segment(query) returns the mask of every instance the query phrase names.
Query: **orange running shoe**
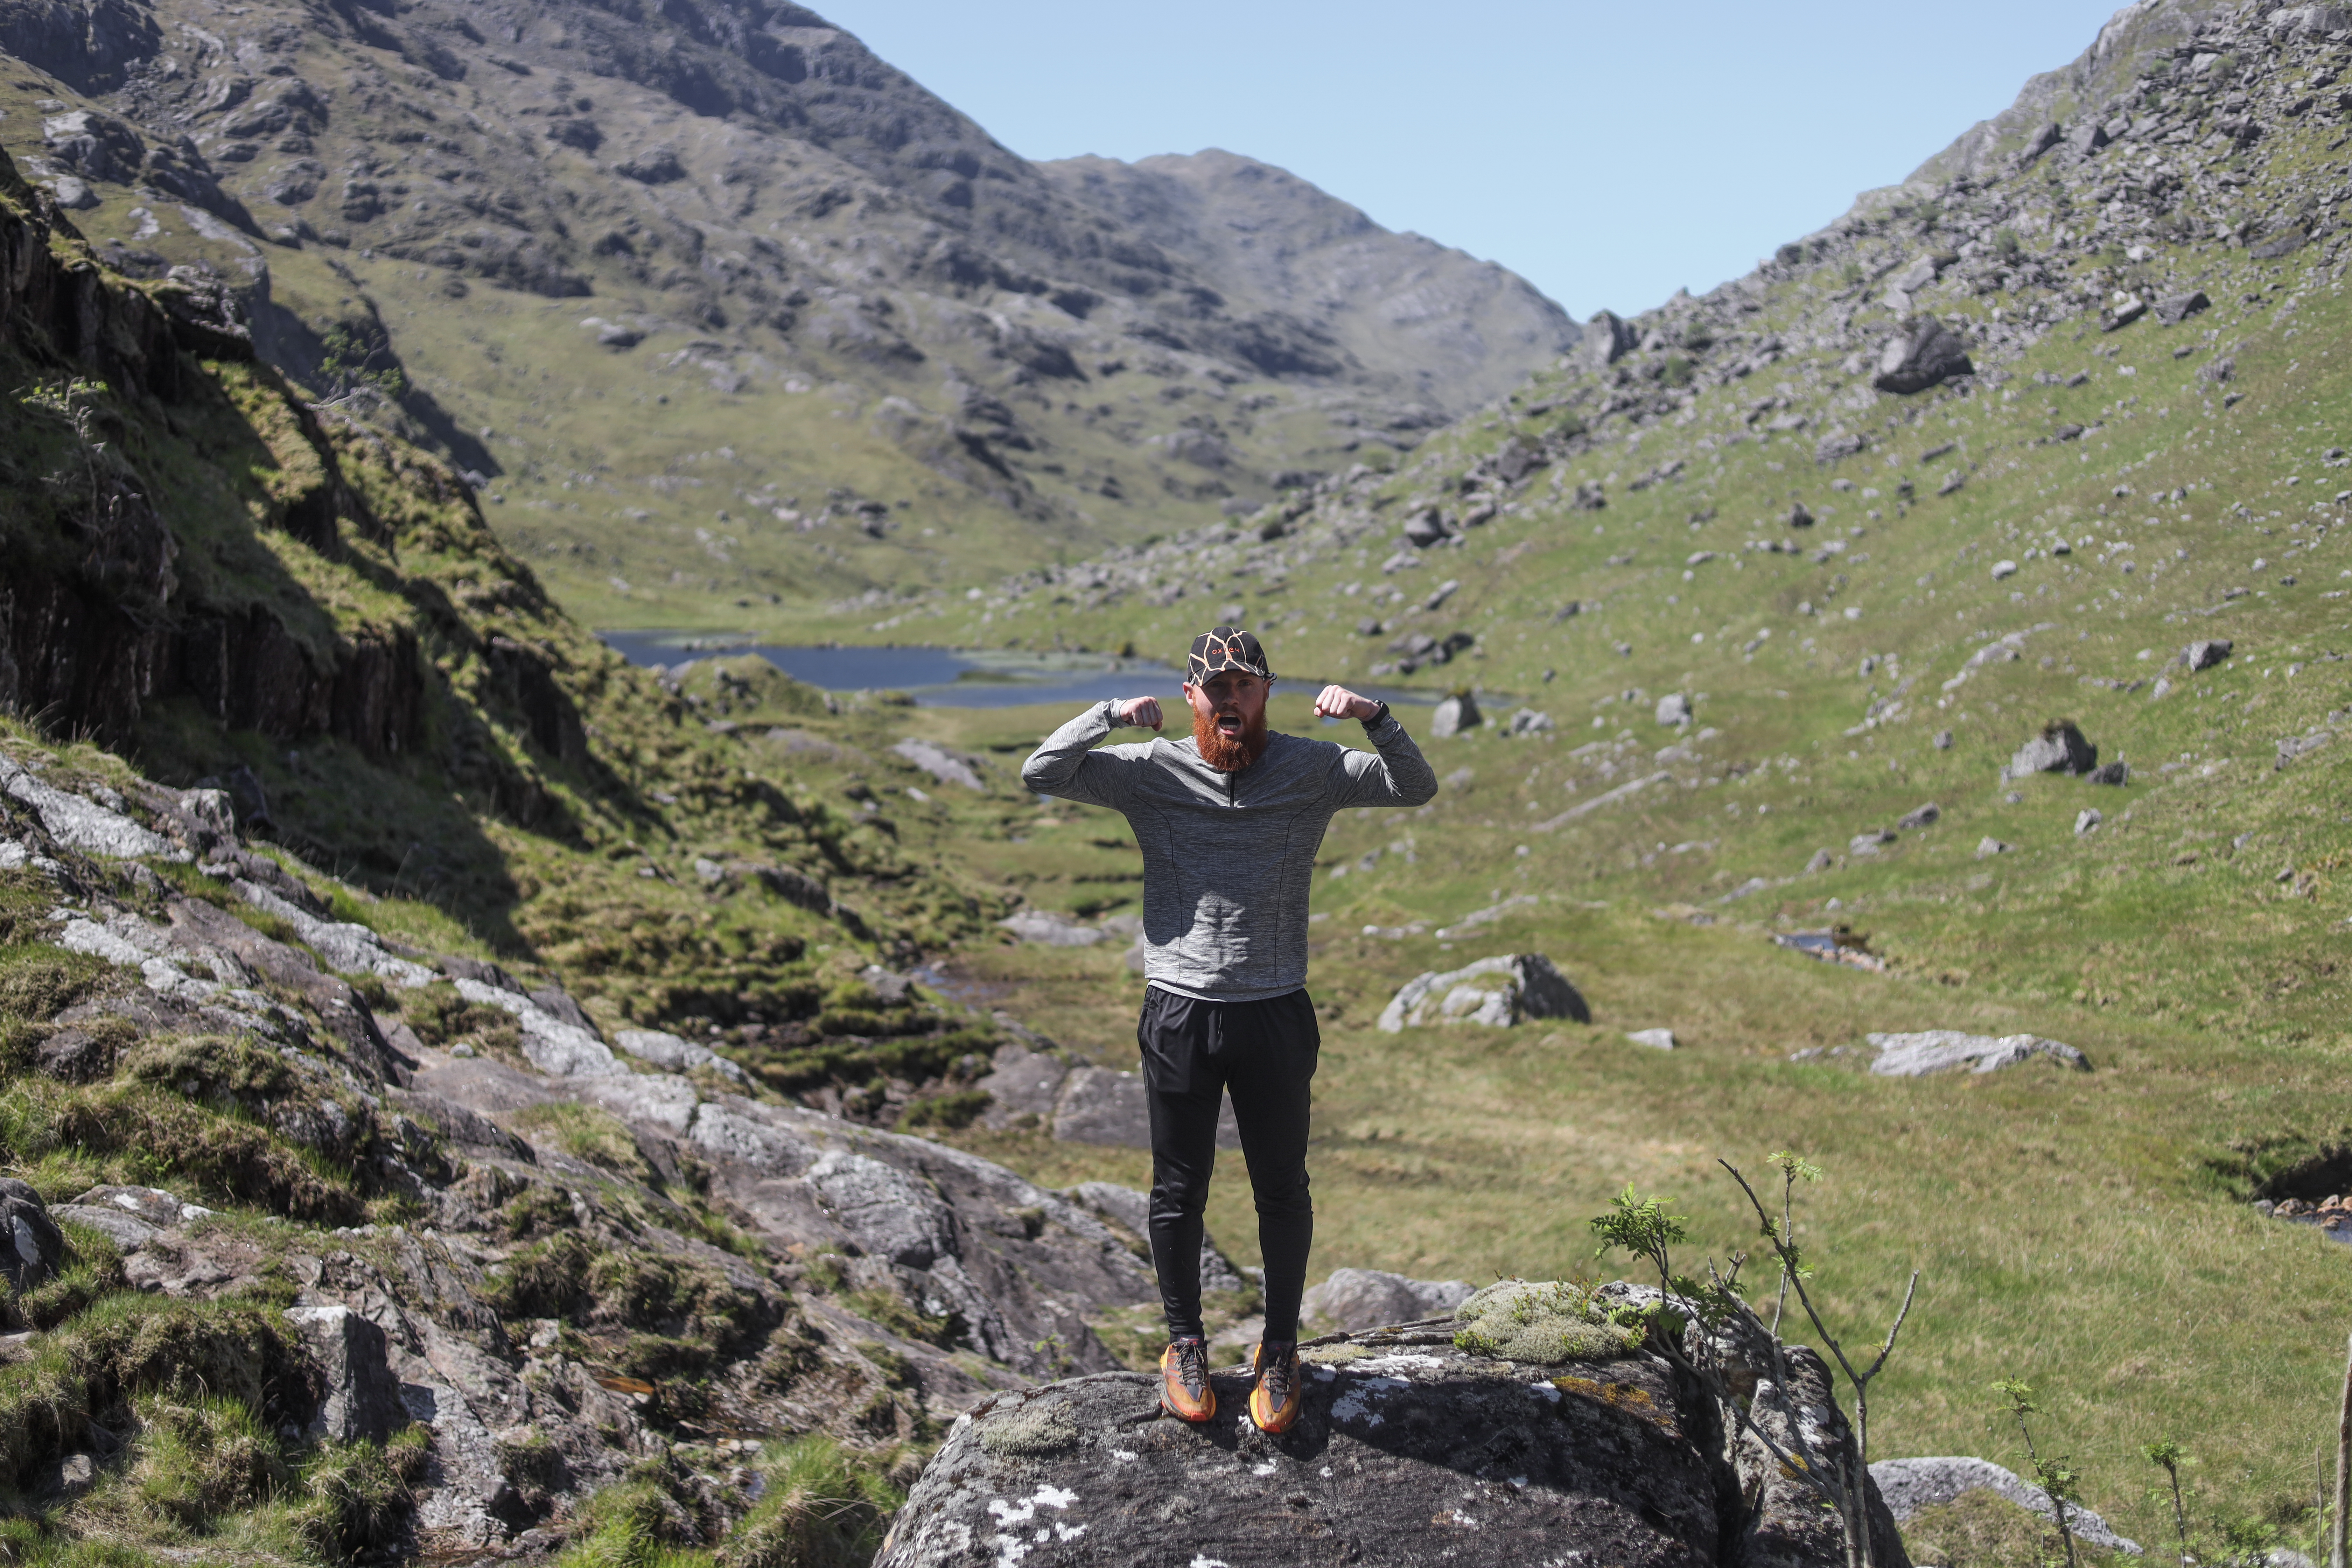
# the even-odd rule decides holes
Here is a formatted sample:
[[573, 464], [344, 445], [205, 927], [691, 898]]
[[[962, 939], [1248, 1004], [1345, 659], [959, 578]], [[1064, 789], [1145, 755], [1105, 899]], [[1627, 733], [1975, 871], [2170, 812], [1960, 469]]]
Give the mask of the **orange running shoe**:
[[1255, 1360], [1255, 1378], [1250, 1399], [1250, 1414], [1255, 1424], [1265, 1434], [1278, 1435], [1288, 1430], [1297, 1417], [1302, 1402], [1296, 1342], [1274, 1344], [1263, 1342], [1257, 1348]]
[[1216, 1401], [1210, 1381], [1206, 1344], [1202, 1339], [1188, 1338], [1172, 1341], [1164, 1352], [1160, 1362], [1163, 1407], [1175, 1417], [1194, 1424], [1208, 1422], [1215, 1414]]

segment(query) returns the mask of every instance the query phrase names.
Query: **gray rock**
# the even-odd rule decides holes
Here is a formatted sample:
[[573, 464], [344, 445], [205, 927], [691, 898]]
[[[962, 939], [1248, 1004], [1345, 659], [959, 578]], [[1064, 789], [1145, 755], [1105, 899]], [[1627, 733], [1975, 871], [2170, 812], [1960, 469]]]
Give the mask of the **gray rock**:
[[[1059, 1089], [1050, 1121], [1053, 1136], [1061, 1141], [1103, 1146], [1140, 1149], [1150, 1147], [1149, 1091], [1141, 1074], [1086, 1066], [1072, 1069]], [[1225, 1150], [1241, 1146], [1229, 1095], [1221, 1106], [1216, 1145]]]
[[1639, 346], [1642, 335], [1633, 325], [1605, 309], [1585, 324], [1584, 332], [1575, 350], [1575, 357], [1589, 369], [1598, 369], [1612, 363]]
[[1504, 729], [1504, 732], [1513, 737], [1553, 731], [1557, 726], [1547, 712], [1523, 708], [1513, 711]]
[[2105, 124], [2095, 121], [2087, 121], [2077, 126], [2067, 137], [2068, 143], [2078, 155], [2088, 156], [2108, 144], [2109, 137]]
[[[34, 810], [50, 836], [68, 847], [115, 858], [173, 855], [175, 847], [168, 840], [141, 826], [120, 812], [47, 784], [13, 759], [0, 756], [0, 789]], [[188, 859], [187, 851], [177, 851], [177, 858]]]
[[1933, 742], [1935, 749], [1941, 751], [1950, 751], [1954, 742], [1954, 732], [1948, 729], [1937, 732], [1934, 738]]
[[1931, 803], [1923, 805], [1906, 814], [1896, 821], [1896, 828], [1906, 831], [1914, 831], [1931, 826], [1940, 819], [1940, 805]]
[[1431, 734], [1440, 738], [1449, 737], [1480, 726], [1485, 720], [1473, 697], [1465, 694], [1449, 697], [1437, 704], [1431, 721]]
[[2211, 302], [2202, 289], [2161, 296], [2156, 300], [2153, 309], [2158, 319], [2167, 324], [2177, 324], [2189, 316], [2208, 309]]
[[[667, 1032], [640, 1030], [617, 1030], [614, 1042], [625, 1053], [675, 1072], [684, 1073], [698, 1068], [709, 1068], [739, 1083], [748, 1081], [741, 1067], [706, 1047]], [[616, 1082], [625, 1085], [631, 1080], [619, 1079]]]
[[1090, 947], [1103, 941], [1106, 933], [1095, 927], [1085, 925], [1058, 911], [1034, 909], [1022, 910], [996, 923], [1024, 942], [1050, 947]]
[[549, 986], [528, 994], [531, 1002], [551, 1016], [565, 1024], [593, 1036], [598, 1036], [601, 1032], [577, 1002], [560, 987]]
[[1902, 395], [1920, 392], [1955, 376], [1973, 374], [1974, 367], [1961, 342], [1938, 320], [1924, 316], [1886, 343], [1880, 355], [1873, 385], [1882, 391]]
[[216, 1211], [182, 1200], [168, 1191], [141, 1186], [102, 1185], [91, 1188], [70, 1201], [77, 1208], [103, 1208], [131, 1216], [155, 1228], [169, 1228], [212, 1215]]
[[1816, 444], [1814, 454], [1817, 464], [1829, 464], [1857, 455], [1867, 448], [1868, 441], [1864, 436], [1840, 430], [1824, 435]]
[[1651, 1028], [1627, 1032], [1625, 1037], [1628, 1041], [1650, 1048], [1671, 1051], [1677, 1048], [1678, 1043], [1672, 1030], [1664, 1028]]
[[295, 1305], [283, 1314], [316, 1366], [323, 1392], [319, 1406], [303, 1426], [304, 1436], [314, 1441], [381, 1440], [409, 1421], [399, 1382], [388, 1365], [385, 1331], [344, 1305]]
[[68, 1026], [55, 1031], [36, 1048], [34, 1066], [45, 1076], [63, 1081], [80, 1083], [98, 1081], [110, 1077], [113, 1070], [113, 1053], [111, 1047], [81, 1029]]
[[1975, 853], [1979, 859], [2013, 851], [2014, 846], [1988, 836], [1981, 838]]
[[2084, 836], [2095, 830], [2103, 821], [2103, 814], [2096, 808], [2086, 808], [2079, 812], [2074, 823], [2074, 831], [2077, 837]]
[[[1868, 1467], [1873, 1479], [1895, 1521], [1907, 1522], [1923, 1510], [1948, 1503], [1970, 1491], [1986, 1490], [2046, 1519], [2055, 1519], [2054, 1506], [2045, 1491], [1996, 1464], [1972, 1457], [1942, 1457], [1880, 1460]], [[2116, 1534], [2097, 1513], [2074, 1502], [2067, 1508], [2068, 1526], [2082, 1541], [2103, 1550], [2141, 1555], [2139, 1544]]]
[[98, 1471], [94, 1457], [84, 1451], [62, 1456], [39, 1472], [33, 1488], [36, 1496], [69, 1501], [81, 1497], [94, 1485]]
[[998, 1131], [1009, 1129], [1023, 1118], [1034, 1117], [1049, 1122], [1070, 1068], [1061, 1058], [1049, 1052], [1032, 1050], [1017, 1043], [1009, 1042], [997, 1049], [992, 1058], [992, 1070], [974, 1086], [991, 1095], [991, 1105], [982, 1117], [982, 1123]]
[[2185, 647], [2179, 659], [2190, 671], [2201, 671], [2217, 666], [2231, 657], [2234, 647], [2233, 639], [2206, 639], [2190, 643]]
[[74, 175], [59, 174], [52, 182], [51, 188], [58, 205], [68, 210], [86, 210], [100, 205], [102, 200], [85, 180]]
[[48, 1279], [62, 1266], [66, 1249], [64, 1238], [35, 1188], [17, 1178], [0, 1178], [0, 1273], [18, 1295]]
[[[1103, 1181], [1080, 1184], [1065, 1194], [1134, 1239], [1148, 1258], [1150, 1252], [1149, 1194]], [[1200, 1255], [1200, 1276], [1202, 1291], [1234, 1292], [1247, 1289], [1249, 1282], [1214, 1244], [1213, 1237], [1204, 1229]]]
[[1654, 721], [1662, 726], [1680, 728], [1690, 724], [1693, 717], [1691, 701], [1686, 695], [1680, 693], [1670, 693], [1657, 700], [1654, 712]]
[[1423, 1280], [1386, 1271], [1342, 1268], [1306, 1291], [1302, 1303], [1302, 1317], [1348, 1331], [1419, 1321], [1447, 1315], [1473, 1295], [1475, 1287], [1463, 1280]]
[[2017, 752], [2008, 765], [2007, 776], [2020, 778], [2043, 773], [2056, 773], [2078, 775], [2090, 773], [2097, 764], [2097, 751], [2072, 721], [2053, 721]]
[[1895, 279], [1890, 285], [1893, 289], [1907, 294], [1915, 293], [1934, 282], [1940, 270], [1937, 258], [1931, 256], [1924, 255], [1917, 258]]
[[[1245, 1418], [1247, 1379], [1238, 1371], [1216, 1374], [1217, 1415], [1199, 1427], [1156, 1418], [1157, 1378], [1117, 1372], [999, 1394], [976, 1404], [956, 1421], [895, 1521], [876, 1568], [973, 1568], [1019, 1558], [1024, 1568], [1109, 1563], [1223, 1564], [1224, 1568], [1290, 1568], [1307, 1561], [1361, 1564], [1771, 1563], [1778, 1568], [1838, 1568], [1844, 1559], [1837, 1523], [1751, 1439], [1708, 1440], [1730, 1424], [1709, 1395], [1678, 1381], [1664, 1360], [1622, 1344], [1579, 1317], [1580, 1335], [1513, 1334], [1537, 1360], [1513, 1361], [1457, 1349], [1454, 1324], [1328, 1340], [1307, 1351], [1298, 1425], [1280, 1439], [1265, 1437]], [[1759, 1419], [1810, 1468], [1850, 1438], [1823, 1368], [1808, 1349], [1786, 1349], [1790, 1401], [1807, 1415], [1801, 1425], [1760, 1397]], [[1769, 1352], [1726, 1333], [1726, 1359], [1739, 1387], [1773, 1374]], [[1874, 1556], [1884, 1568], [1910, 1568], [1892, 1518], [1872, 1507]], [[1545, 1301], [1552, 1288], [1512, 1281], [1504, 1288]], [[1719, 1500], [1745, 1496], [1752, 1508], [1721, 1509]]]
[[132, 1214], [115, 1207], [97, 1205], [60, 1204], [50, 1211], [53, 1218], [60, 1223], [74, 1223], [97, 1231], [107, 1237], [125, 1257], [142, 1250], [162, 1228]]
[[1468, 1023], [1510, 1027], [1525, 1019], [1567, 1017], [1584, 1024], [1591, 1021], [1590, 1007], [1571, 983], [1541, 953], [1490, 957], [1454, 971], [1423, 973], [1397, 991], [1378, 1019], [1380, 1028], [1389, 1032], [1437, 1024]]
[[986, 786], [970, 761], [929, 742], [910, 737], [900, 741], [891, 748], [892, 752], [928, 773], [940, 784], [952, 784], [977, 793], [986, 793]]
[[1831, 849], [1824, 847], [1816, 850], [1809, 859], [1804, 868], [1807, 874], [1818, 874], [1831, 869], [1835, 862], [1835, 857]]
[[1849, 841], [1848, 854], [1856, 857], [1870, 857], [1878, 855], [1882, 847], [1896, 841], [1897, 835], [1886, 829], [1881, 828], [1869, 830], [1853, 837]]
[[2077, 1070], [2090, 1071], [2091, 1065], [2081, 1050], [2056, 1041], [2024, 1034], [1999, 1037], [1978, 1036], [1952, 1030], [1935, 1030], [1909, 1033], [1870, 1033], [1865, 1040], [1879, 1052], [1870, 1069], [1879, 1076], [1918, 1077], [1965, 1067], [1981, 1075], [2043, 1056]]
[[2122, 787], [2129, 782], [2130, 773], [2128, 764], [2118, 759], [2095, 768], [2084, 775], [2085, 782], [2093, 784]]
[[950, 1209], [935, 1188], [903, 1170], [865, 1155], [835, 1149], [821, 1157], [804, 1177], [827, 1214], [844, 1227], [866, 1252], [911, 1268], [929, 1268], [937, 1260], [955, 1255], [956, 1244]]
[[1408, 517], [1404, 525], [1404, 538], [1417, 549], [1428, 549], [1453, 536], [1438, 509], [1431, 506], [1419, 509]]

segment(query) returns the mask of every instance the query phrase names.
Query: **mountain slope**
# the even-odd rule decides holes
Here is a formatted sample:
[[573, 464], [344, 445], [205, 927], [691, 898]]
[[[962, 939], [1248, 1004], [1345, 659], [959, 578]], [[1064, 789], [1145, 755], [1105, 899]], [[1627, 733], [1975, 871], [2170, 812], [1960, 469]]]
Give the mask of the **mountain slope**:
[[1066, 191], [1219, 280], [1226, 294], [1255, 310], [1290, 315], [1373, 374], [1386, 376], [1424, 401], [1456, 410], [1513, 390], [1531, 365], [1572, 346], [1578, 333], [1562, 310], [1514, 274], [1414, 235], [1391, 235], [1363, 214], [1279, 168], [1213, 148], [1194, 155], [1158, 155], [1129, 164], [1093, 156], [1043, 163], [1039, 168]]
[[[1412, 321], [1292, 310], [1225, 255], [1178, 253], [1076, 196], [812, 12], [763, 0], [372, 5], [288, 0], [219, 15], [194, 0], [100, 6], [97, 26], [63, 26], [57, 6], [5, 0], [0, 38], [28, 67], [0, 82], [0, 142], [67, 195], [118, 268], [158, 277], [172, 264], [210, 264], [249, 296], [263, 352], [316, 395], [353, 396], [481, 476], [503, 531], [575, 610], [605, 624], [740, 625], [830, 595], [915, 590], [1177, 526], [1273, 494], [1275, 479], [1403, 447], [1507, 376], [1546, 364], [1576, 329], [1523, 286], [1481, 272], [1465, 297], [1481, 352]], [[1328, 200], [1292, 182], [1276, 205], [1318, 214]], [[1413, 253], [1419, 242], [1362, 233], [1354, 244]]]

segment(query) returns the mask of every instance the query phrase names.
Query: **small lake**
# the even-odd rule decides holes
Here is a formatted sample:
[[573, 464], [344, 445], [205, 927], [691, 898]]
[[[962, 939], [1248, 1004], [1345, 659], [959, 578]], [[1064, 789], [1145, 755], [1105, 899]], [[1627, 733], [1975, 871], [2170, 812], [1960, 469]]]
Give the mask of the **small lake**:
[[[610, 631], [599, 634], [604, 642], [635, 665], [672, 667], [705, 658], [758, 655], [796, 679], [830, 691], [887, 690], [906, 691], [921, 706], [980, 708], [1044, 703], [1084, 703], [1130, 696], [1174, 696], [1181, 683], [1181, 670], [1160, 661], [1105, 654], [1041, 653], [923, 646], [763, 645], [706, 635]], [[1431, 694], [1360, 686], [1350, 689], [1398, 705], [1431, 702]]]

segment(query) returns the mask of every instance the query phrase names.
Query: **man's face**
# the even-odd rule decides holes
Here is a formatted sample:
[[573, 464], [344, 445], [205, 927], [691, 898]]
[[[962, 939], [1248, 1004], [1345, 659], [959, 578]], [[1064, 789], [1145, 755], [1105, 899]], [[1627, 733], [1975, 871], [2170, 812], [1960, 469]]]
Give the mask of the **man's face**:
[[1238, 742], [1244, 735], [1262, 729], [1270, 683], [1258, 676], [1243, 671], [1220, 670], [1197, 686], [1188, 682], [1182, 688], [1201, 724], [1211, 726], [1228, 742]]

